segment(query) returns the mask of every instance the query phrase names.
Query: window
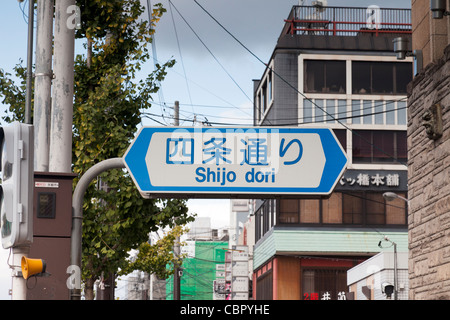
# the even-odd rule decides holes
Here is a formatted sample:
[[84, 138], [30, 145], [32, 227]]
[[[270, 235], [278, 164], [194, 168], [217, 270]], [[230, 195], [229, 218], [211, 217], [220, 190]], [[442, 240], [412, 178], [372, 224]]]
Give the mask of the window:
[[[395, 199], [395, 200], [387, 202], [386, 205], [386, 222], [387, 224], [398, 225], [402, 225], [406, 224], [406, 215], [405, 215], [407, 203], [404, 200], [400, 199]], [[399, 196], [406, 198], [406, 194], [399, 193]]]
[[277, 203], [275, 199], [269, 199], [262, 203], [262, 204], [255, 213], [255, 239], [258, 240], [273, 227], [274, 223], [274, 219], [276, 206]]
[[352, 124], [377, 124], [400, 125], [406, 125], [407, 121], [406, 108], [406, 101], [393, 101], [389, 100], [385, 101], [381, 100], [352, 100], [351, 106], [352, 110]]
[[[366, 226], [386, 226], [390, 225], [395, 226], [406, 226], [407, 208], [404, 202], [399, 199], [394, 202], [387, 202], [383, 197], [383, 191], [373, 191], [333, 192], [328, 198], [320, 199], [281, 199], [277, 201], [278, 205], [272, 208], [277, 211], [277, 219], [276, 224], [281, 225], [293, 225], [310, 226], [314, 224], [334, 227], [338, 225], [347, 226], [351, 225]], [[258, 218], [263, 209], [259, 209], [256, 215], [256, 231], [261, 230], [261, 235], [256, 237], [256, 241], [275, 224], [270, 223], [270, 228], [262, 228], [258, 221], [263, 225], [263, 219]], [[401, 196], [406, 197], [406, 194], [396, 192]]]
[[322, 215], [324, 224], [343, 224], [342, 215], [342, 193], [332, 193], [329, 199], [322, 199]]
[[390, 62], [379, 62], [357, 61], [352, 61], [352, 90], [353, 94], [406, 94], [407, 90], [407, 85], [412, 79], [412, 67], [411, 63]]
[[356, 194], [343, 194], [343, 210], [342, 214], [343, 218], [343, 224], [362, 224], [363, 222], [362, 215], [363, 217], [363, 201], [364, 199], [360, 196]]
[[346, 61], [314, 60], [305, 60], [304, 65], [304, 91], [310, 93], [339, 93], [346, 94]]
[[333, 131], [337, 139], [342, 147], [344, 151], [346, 151], [347, 145], [347, 133], [345, 129], [333, 129]]
[[280, 202], [280, 206], [279, 223], [284, 224], [312, 223], [320, 223], [320, 200], [312, 199], [313, 200], [303, 199], [282, 199]]
[[394, 131], [372, 130], [353, 130], [352, 137], [352, 143], [353, 163], [387, 163], [406, 162], [407, 158], [407, 140], [406, 131]]
[[280, 202], [280, 207], [279, 222], [283, 224], [284, 223], [299, 223], [299, 200], [297, 199], [282, 199]]
[[303, 223], [319, 223], [320, 221], [320, 200], [300, 200], [300, 221]]
[[303, 116], [302, 123], [321, 122], [335, 123], [337, 121], [341, 121], [347, 119], [347, 101], [342, 99], [303, 99]]
[[385, 225], [385, 201], [381, 193], [367, 193], [365, 201], [366, 201], [366, 224], [371, 225]]
[[[376, 192], [354, 192], [352, 193], [346, 193], [342, 194], [343, 200], [343, 220], [344, 224], [378, 225], [406, 225], [406, 218], [407, 214], [406, 209], [406, 202], [398, 198], [396, 201], [388, 202], [383, 198], [382, 193]], [[398, 193], [401, 197], [406, 197], [406, 195], [402, 193]]]
[[258, 120], [261, 120], [268, 109], [273, 99], [273, 83], [272, 74], [270, 71], [265, 77], [265, 78], [261, 80], [260, 84], [260, 88], [257, 92], [256, 97], [256, 104]]
[[[382, 195], [383, 192], [364, 191], [366, 192], [350, 192], [346, 193], [334, 192], [329, 198], [323, 199], [281, 199], [279, 209], [278, 219], [277, 224], [298, 224], [305, 225], [312, 224], [335, 225], [339, 224], [348, 225], [406, 225], [406, 204], [399, 201], [394, 202], [386, 202]], [[398, 195], [406, 197], [403, 193]]]
[[266, 83], [264, 83], [261, 92], [261, 104], [262, 114], [263, 116], [267, 109], [267, 99], [266, 94], [267, 88]]
[[340, 292], [348, 292], [347, 283], [347, 269], [341, 268], [306, 268], [302, 270], [302, 295], [304, 300], [310, 300], [321, 299], [323, 294], [329, 294], [328, 298], [332, 300], [337, 300]]

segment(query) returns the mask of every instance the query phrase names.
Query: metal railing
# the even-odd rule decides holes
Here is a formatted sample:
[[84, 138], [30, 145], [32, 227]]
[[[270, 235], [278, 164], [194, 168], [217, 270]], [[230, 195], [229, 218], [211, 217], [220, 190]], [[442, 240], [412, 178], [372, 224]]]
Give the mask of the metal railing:
[[289, 18], [285, 20], [286, 24], [284, 30], [285, 34], [310, 34], [334, 36], [349, 36], [366, 35], [368, 34], [377, 36], [380, 34], [412, 34], [411, 13], [411, 9], [388, 9], [371, 6], [367, 8], [357, 7], [327, 7], [305, 6], [294, 6], [290, 14]]

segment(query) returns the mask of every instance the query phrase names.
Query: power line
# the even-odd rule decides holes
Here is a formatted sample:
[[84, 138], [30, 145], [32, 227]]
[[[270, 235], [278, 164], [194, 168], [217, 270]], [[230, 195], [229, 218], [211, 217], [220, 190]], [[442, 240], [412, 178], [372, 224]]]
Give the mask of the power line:
[[227, 33], [247, 51], [260, 62], [264, 65], [279, 78], [291, 88], [306, 99], [308, 100], [319, 109], [323, 111], [323, 112], [341, 125], [348, 130], [349, 130], [374, 147], [395, 161], [407, 167], [407, 164], [397, 160], [395, 157], [389, 154], [382, 149], [375, 145], [374, 144], [358, 134], [353, 132], [354, 131], [345, 124], [338, 120], [331, 114], [326, 111], [326, 110], [319, 106], [309, 98], [305, 96], [305, 94], [300, 91], [296, 88], [289, 82], [286, 80], [261, 59], [247, 47], [228, 30], [213, 16], [201, 5], [199, 4], [197, 0], [193, 1], [209, 16]]
[[[170, 7], [169, 5], [172, 21], [173, 25], [179, 53], [183, 71], [185, 76], [187, 89], [191, 105], [192, 107], [192, 99], [188, 81], [187, 80], [186, 74], [183, 57], [181, 51], [180, 43], [179, 41], [178, 34], [175, 22], [171, 8], [174, 7], [176, 10], [176, 8], [172, 3], [170, 0], [169, 1]], [[194, 110], [193, 111], [195, 114]]]
[[[152, 57], [154, 69], [157, 70], [158, 59], [157, 58], [156, 44], [155, 33], [153, 32], [152, 31], [150, 35], [151, 37]], [[158, 92], [159, 99], [161, 103], [161, 111], [164, 112], [164, 107], [163, 103], [165, 100], [163, 95], [163, 91], [162, 86], [159, 80], [155, 78], [155, 81], [158, 86], [159, 87]], [[151, 2], [150, 0], [147, 0], [147, 9], [149, 24], [149, 28], [152, 29], [152, 23]]]
[[[368, 117], [374, 115], [384, 114], [393, 112], [397, 112], [399, 110], [407, 109], [407, 107], [400, 107], [394, 109], [368, 113], [358, 115], [346, 116], [338, 117], [334, 119], [326, 119], [319, 122], [314, 122], [317, 123], [323, 123], [331, 121], [337, 121], [351, 119], [363, 118]], [[313, 121], [309, 122], [305, 122], [305, 120], [310, 118], [296, 118], [297, 122], [279, 124], [275, 126], [290, 126], [294, 125], [314, 123]], [[242, 120], [247, 120], [245, 119], [232, 117], [213, 115], [201, 113], [202, 114], [196, 114], [203, 116], [207, 119], [206, 117], [221, 119]], [[217, 122], [212, 122], [208, 120], [206, 122], [211, 124], [226, 125], [240, 125], [237, 123], [221, 122], [215, 121]], [[277, 118], [277, 121], [292, 120], [296, 119], [290, 118]], [[347, 111], [343, 112], [338, 112], [337, 115], [342, 114], [347, 114]], [[185, 117], [184, 121], [193, 121], [193, 120], [186, 118]], [[155, 114], [151, 114], [154, 116], [159, 116]], [[248, 121], [252, 121], [252, 119], [248, 119]], [[212, 109], [215, 106], [211, 106]], [[207, 105], [203, 107], [208, 107]]]
[[[228, 108], [232, 108], [236, 109], [249, 116], [251, 117], [253, 116], [244, 111], [240, 108], [236, 106], [232, 103], [226, 100], [222, 97], [218, 96], [218, 95], [199, 84], [190, 79], [189, 79], [178, 72], [172, 69], [170, 69], [170, 72], [174, 72], [176, 74], [182, 77], [188, 81], [194, 84], [200, 88], [201, 89], [216, 97], [216, 98], [229, 105], [230, 107]], [[200, 106], [202, 105], [193, 104], [193, 106]], [[166, 105], [166, 102], [163, 102], [164, 106]], [[182, 104], [180, 103], [180, 105], [184, 105]], [[225, 108], [227, 107], [222, 107]]]
[[[405, 107], [399, 107], [390, 110], [376, 111], [369, 113], [363, 113], [363, 114], [347, 116], [348, 111], [337, 112], [336, 115], [346, 115], [344, 116], [339, 116], [334, 119], [326, 119], [316, 123], [344, 120], [351, 119], [364, 118], [375, 115], [386, 114], [394, 112], [401, 110], [407, 109], [406, 105]], [[299, 125], [299, 122], [304, 123], [302, 124], [311, 123], [315, 121], [305, 122], [306, 119], [313, 119], [313, 117], [304, 117], [302, 118], [297, 118], [295, 123], [283, 124], [284, 125]], [[242, 118], [229, 117], [213, 115], [203, 113], [199, 114], [196, 115], [201, 115], [207, 117], [217, 118], [230, 119], [242, 120]], [[295, 120], [291, 117], [289, 118], [279, 118], [275, 119], [278, 121], [291, 120]], [[226, 108], [228, 107], [212, 106], [203, 105], [200, 107], [219, 108]], [[376, 106], [370, 107], [361, 109], [361, 111], [369, 110], [378, 107]], [[348, 105], [343, 105], [340, 107], [348, 107]], [[400, 99], [399, 102], [404, 99]], [[392, 103], [391, 101], [386, 103]], [[252, 119], [248, 120], [252, 122]], [[292, 109], [297, 109], [295, 108], [289, 108]], [[172, 106], [168, 108], [173, 108]]]
[[253, 101], [246, 93], [233, 77], [225, 68], [205, 43], [200, 37], [198, 34], [187, 21], [184, 17], [172, 2], [169, 0], [169, 2], [174, 8], [186, 24], [197, 38], [200, 42], [206, 49], [218, 64], [220, 66], [233, 82], [247, 98], [249, 101], [253, 103]]

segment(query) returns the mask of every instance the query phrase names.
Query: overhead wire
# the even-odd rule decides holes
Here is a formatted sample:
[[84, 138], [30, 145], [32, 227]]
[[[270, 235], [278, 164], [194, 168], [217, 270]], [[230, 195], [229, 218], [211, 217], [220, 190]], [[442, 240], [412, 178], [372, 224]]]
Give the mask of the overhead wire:
[[187, 90], [189, 98], [194, 114], [195, 114], [192, 104], [192, 99], [189, 84], [187, 80], [186, 72], [184, 62], [180, 44], [177, 30], [175, 20], [173, 15], [172, 8], [173, 7], [176, 9], [175, 7], [170, 0], [169, 1], [169, 7], [172, 20], [172, 22], [175, 34], [177, 45], [180, 57], [182, 67], [184, 75], [185, 75], [186, 83]]
[[[372, 106], [366, 107], [361, 108], [363, 109], [357, 109], [363, 114], [341, 117], [339, 115], [343, 113], [347, 115], [347, 111], [335, 113], [338, 117], [334, 120], [338, 121], [342, 120], [368, 117], [374, 115], [395, 112], [403, 109], [407, 109], [407, 107], [400, 107], [394, 108], [390, 110], [386, 110], [369, 113], [365, 113], [364, 114], [365, 110], [374, 109], [385, 104], [387, 105], [406, 100], [406, 98], [399, 98], [401, 99], [383, 100], [379, 100], [380, 104], [376, 103]], [[173, 70], [170, 70], [182, 76], [186, 81], [194, 82], [193, 83], [213, 95], [217, 98], [230, 105], [230, 107], [224, 106], [213, 106], [194, 104], [192, 105], [197, 107], [212, 108], [232, 108], [237, 109], [242, 112], [252, 117], [252, 116], [242, 110], [242, 109], [235, 106], [229, 102], [211, 92], [207, 89], [187, 78], [186, 74], [184, 76]], [[193, 114], [205, 117], [207, 120], [207, 117], [230, 119], [234, 119], [229, 117], [223, 117], [212, 115], [208, 115], [203, 113], [193, 112]], [[298, 122], [305, 121], [307, 118], [297, 118], [297, 122], [291, 122], [283, 124], [281, 126], [299, 125]], [[159, 103], [162, 108], [172, 108], [164, 101]], [[221, 125], [236, 125], [236, 123], [228, 123], [214, 122], [214, 124]], [[294, 120], [292, 117], [284, 119], [282, 118], [277, 118], [277, 121]], [[348, 104], [339, 106], [347, 108], [352, 105]], [[286, 109], [298, 109], [296, 106], [291, 108], [287, 107]], [[190, 121], [195, 122], [191, 119], [184, 119], [184, 121]], [[334, 119], [328, 119], [324, 121], [327, 122]], [[169, 116], [169, 120], [174, 118]], [[252, 122], [253, 118], [248, 120]], [[240, 120], [242, 118], [234, 118]]]
[[[244, 44], [236, 37], [207, 10], [196, 0], [192, 0], [215, 22], [228, 34], [248, 52], [268, 69], [282, 81], [288, 85], [292, 89], [302, 96], [303, 98], [308, 100], [316, 107], [324, 112], [328, 116], [335, 120], [341, 125], [348, 130], [354, 133], [352, 129], [344, 123], [340, 121], [335, 119], [334, 115], [330, 114], [323, 108], [318, 105], [290, 83], [290, 82], [285, 79], [280, 75], [272, 68], [260, 58]], [[366, 142], [374, 147], [395, 161], [407, 167], [407, 164], [397, 160], [394, 156], [386, 152], [382, 149], [375, 145], [370, 141], [369, 141], [364, 137], [359, 135], [361, 139], [365, 140]], [[357, 133], [354, 134], [358, 135]]]
[[177, 12], [189, 28], [200, 42], [203, 45], [213, 58], [224, 71], [232, 81], [247, 98], [252, 104], [254, 102], [253, 101], [246, 93], [233, 77], [225, 68], [223, 65], [206, 44], [200, 37], [198, 34], [188, 22], [181, 13], [172, 2], [172, 1], [169, 0], [169, 2]]
[[[390, 110], [376, 111], [369, 113], [365, 113], [357, 115], [353, 115], [347, 116], [348, 111], [344, 111], [335, 113], [338, 117], [334, 119], [325, 119], [320, 122], [328, 122], [333, 121], [353, 119], [364, 118], [369, 117], [375, 115], [386, 114], [399, 111], [400, 110], [407, 109], [406, 105], [405, 107], [399, 107]], [[311, 123], [315, 121], [304, 122], [308, 120], [312, 120], [312, 117], [306, 117], [293, 119], [292, 117], [288, 118], [277, 118], [277, 121], [292, 120], [297, 120], [296, 122], [283, 124], [279, 126], [293, 125], [297, 125]], [[207, 117], [217, 118], [230, 119], [242, 120], [242, 118], [228, 117], [223, 116], [211, 115], [200, 113], [200, 115]], [[220, 108], [228, 108], [223, 106], [216, 106], [198, 105], [199, 107]], [[405, 98], [401, 98], [403, 99], [385, 101], [386, 103], [390, 103], [403, 100]], [[373, 106], [375, 107], [370, 107], [359, 110], [362, 111], [373, 109], [377, 107], [377, 105]], [[349, 105], [343, 105], [340, 107], [346, 107]], [[338, 116], [340, 115], [346, 115], [344, 116]], [[250, 118], [249, 121], [253, 121]], [[172, 106], [168, 108], [173, 108]]]
[[[233, 108], [251, 117], [253, 116], [249, 114], [240, 108], [236, 106], [232, 103], [219, 96], [213, 92], [204, 87], [191, 79], [189, 79], [175, 70], [171, 69], [170, 72], [172, 72], [176, 74], [199, 87], [201, 89], [207, 92], [223, 102], [229, 105], [229, 107], [222, 106], [219, 108]], [[193, 106], [200, 107], [206, 105], [193, 104]], [[180, 107], [182, 105], [189, 105], [180, 103]], [[164, 102], [164, 105], [166, 105], [166, 102]]]
[[[151, 32], [151, 40], [152, 56], [153, 64], [155, 71], [157, 68], [158, 60], [157, 56], [156, 45], [155, 32]], [[160, 102], [161, 110], [164, 114], [165, 110], [164, 109], [165, 105], [162, 86], [159, 80], [155, 78], [155, 81], [158, 86], [158, 95]], [[151, 31], [152, 27], [153, 16], [151, 12], [151, 0], [147, 0], [147, 9], [149, 25]], [[167, 123], [163, 124], [167, 126]]]

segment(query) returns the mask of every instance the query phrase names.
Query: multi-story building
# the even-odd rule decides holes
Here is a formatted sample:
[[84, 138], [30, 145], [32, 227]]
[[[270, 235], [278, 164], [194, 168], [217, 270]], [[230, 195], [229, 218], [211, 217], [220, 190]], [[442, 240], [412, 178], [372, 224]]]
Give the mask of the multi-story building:
[[[347, 169], [331, 194], [323, 198], [279, 198], [259, 200], [255, 208], [255, 244], [253, 254], [253, 298], [258, 299], [313, 299], [330, 296], [334, 299], [348, 297], [347, 270], [384, 250], [377, 245], [386, 237], [397, 245], [398, 252], [408, 251], [407, 218], [407, 205], [401, 198], [388, 203], [382, 195], [389, 191], [405, 197], [407, 192], [407, 154], [406, 141], [407, 119], [407, 85], [413, 78], [412, 57], [398, 61], [393, 50], [393, 39], [400, 36], [411, 38], [411, 11], [403, 9], [322, 7], [319, 1], [317, 6], [294, 6], [289, 15], [265, 71], [260, 79], [254, 81], [254, 125], [259, 126], [279, 126], [324, 127], [331, 128], [345, 151], [349, 160]], [[399, 299], [405, 298], [399, 291]]]
[[413, 25], [412, 46], [413, 51], [421, 50], [423, 55], [423, 68], [421, 73], [416, 76], [410, 85], [408, 104], [409, 113], [408, 132], [409, 201], [410, 205], [409, 218], [409, 275], [410, 289], [409, 299], [414, 300], [450, 300], [450, 294], [450, 214], [450, 151], [450, 4], [449, 0], [439, 0], [435, 1], [412, 1], [412, 21]]
[[[183, 241], [184, 244], [181, 249], [181, 253], [185, 256], [181, 265], [180, 282], [180, 295], [177, 299], [184, 300], [202, 300], [225, 299], [225, 291], [216, 289], [221, 285], [225, 286], [225, 258], [229, 248], [228, 243], [228, 235], [226, 232], [219, 235], [218, 229], [212, 229], [210, 218], [206, 217], [199, 217], [191, 224], [190, 229], [187, 235], [187, 239]], [[166, 300], [174, 300], [174, 282], [173, 275], [166, 280]]]

